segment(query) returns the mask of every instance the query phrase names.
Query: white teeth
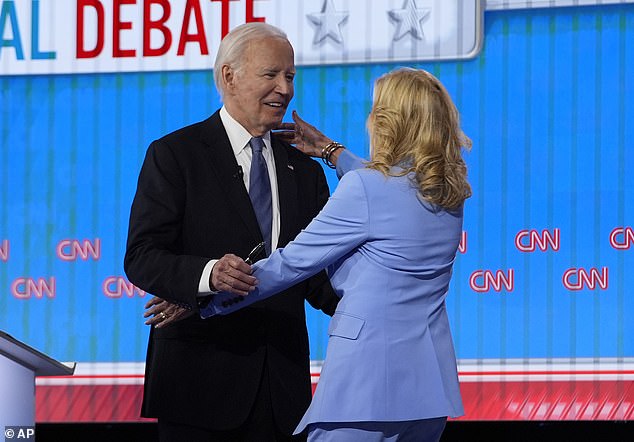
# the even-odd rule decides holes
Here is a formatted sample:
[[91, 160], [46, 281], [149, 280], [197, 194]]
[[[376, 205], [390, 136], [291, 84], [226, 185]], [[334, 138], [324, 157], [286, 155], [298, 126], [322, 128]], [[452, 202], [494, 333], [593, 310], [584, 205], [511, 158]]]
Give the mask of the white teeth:
[[282, 107], [282, 104], [280, 103], [266, 103], [270, 106], [277, 107]]

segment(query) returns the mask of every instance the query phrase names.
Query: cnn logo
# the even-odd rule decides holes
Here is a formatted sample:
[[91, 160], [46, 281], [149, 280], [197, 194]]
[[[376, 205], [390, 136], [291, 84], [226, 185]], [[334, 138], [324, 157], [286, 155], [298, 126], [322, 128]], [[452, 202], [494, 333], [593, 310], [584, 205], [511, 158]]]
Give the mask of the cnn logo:
[[47, 279], [41, 278], [20, 277], [14, 280], [11, 285], [11, 292], [13, 296], [18, 299], [45, 298], [56, 298], [56, 280], [54, 276]]
[[109, 298], [121, 298], [125, 296], [132, 299], [134, 296], [144, 297], [147, 293], [135, 286], [124, 278], [119, 276], [112, 276], [105, 279], [102, 285], [102, 290], [105, 296]]
[[76, 261], [78, 258], [85, 261], [89, 259], [99, 260], [101, 256], [101, 240], [98, 238], [93, 241], [87, 240], [65, 239], [60, 241], [57, 245], [56, 249], [56, 253], [59, 258], [64, 261]]
[[515, 238], [515, 245], [518, 250], [524, 252], [533, 252], [538, 249], [541, 251], [546, 251], [550, 248], [554, 251], [559, 251], [560, 247], [560, 228], [555, 228], [552, 233], [548, 230], [544, 230], [540, 232], [536, 230], [522, 230], [518, 232]]
[[571, 268], [565, 271], [562, 278], [563, 284], [566, 289], [574, 291], [582, 290], [586, 288], [592, 290], [596, 289], [598, 287], [603, 290], [607, 290], [609, 281], [608, 278], [608, 267], [602, 267], [600, 272], [597, 268], [592, 268], [588, 270], [581, 268]]
[[512, 292], [514, 289], [514, 269], [510, 269], [505, 272], [498, 270], [494, 272], [490, 270], [478, 270], [472, 273], [469, 280], [469, 284], [472, 290], [479, 293], [488, 292], [492, 290], [496, 292], [501, 292], [504, 288], [508, 292]]
[[625, 250], [630, 249], [634, 242], [634, 230], [630, 227], [618, 227], [613, 229], [611, 233], [609, 238], [610, 244], [614, 249], [621, 250]]

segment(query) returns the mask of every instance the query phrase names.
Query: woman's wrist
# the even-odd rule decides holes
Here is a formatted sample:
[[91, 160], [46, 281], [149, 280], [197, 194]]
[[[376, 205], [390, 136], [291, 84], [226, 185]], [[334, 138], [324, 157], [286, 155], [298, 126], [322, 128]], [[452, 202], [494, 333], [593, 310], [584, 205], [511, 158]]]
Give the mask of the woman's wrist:
[[340, 143], [333, 141], [331, 141], [323, 147], [321, 151], [321, 157], [324, 164], [333, 169], [336, 167], [336, 163], [340, 153], [342, 149], [346, 148]]
[[340, 155], [342, 153], [345, 148], [346, 150], [345, 146], [341, 145], [341, 148], [338, 149], [331, 153], [329, 160], [332, 165], [335, 166], [335, 167], [332, 168], [336, 168], [336, 167], [337, 162]]

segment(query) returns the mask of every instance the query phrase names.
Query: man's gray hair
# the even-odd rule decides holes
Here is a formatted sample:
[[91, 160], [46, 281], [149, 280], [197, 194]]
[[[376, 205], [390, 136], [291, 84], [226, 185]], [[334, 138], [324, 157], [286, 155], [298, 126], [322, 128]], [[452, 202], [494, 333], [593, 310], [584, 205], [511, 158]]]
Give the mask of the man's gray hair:
[[221, 97], [224, 97], [224, 92], [222, 78], [222, 66], [227, 65], [231, 66], [236, 72], [240, 70], [243, 62], [245, 52], [251, 42], [266, 38], [273, 37], [281, 38], [288, 41], [287, 35], [283, 31], [276, 27], [263, 22], [252, 22], [238, 26], [226, 35], [222, 40], [219, 46], [214, 66], [214, 81], [217, 89]]

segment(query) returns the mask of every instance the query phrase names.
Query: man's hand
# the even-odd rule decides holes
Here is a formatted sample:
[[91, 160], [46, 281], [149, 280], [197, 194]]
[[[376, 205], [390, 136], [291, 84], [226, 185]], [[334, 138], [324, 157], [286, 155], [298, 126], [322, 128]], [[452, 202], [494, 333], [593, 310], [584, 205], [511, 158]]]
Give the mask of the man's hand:
[[243, 296], [248, 295], [249, 292], [255, 289], [257, 282], [256, 278], [251, 276], [252, 270], [251, 266], [245, 262], [242, 258], [232, 254], [227, 254], [220, 259], [214, 266], [210, 278], [210, 286], [213, 291], [224, 291]]
[[144, 306], [146, 310], [144, 314], [144, 318], [148, 318], [145, 323], [147, 325], [153, 325], [157, 328], [162, 328], [170, 324], [186, 318], [192, 315], [193, 311], [176, 305], [157, 297], [153, 296]]

